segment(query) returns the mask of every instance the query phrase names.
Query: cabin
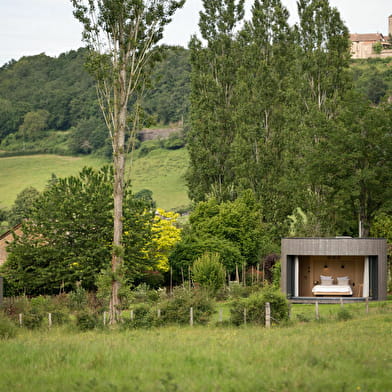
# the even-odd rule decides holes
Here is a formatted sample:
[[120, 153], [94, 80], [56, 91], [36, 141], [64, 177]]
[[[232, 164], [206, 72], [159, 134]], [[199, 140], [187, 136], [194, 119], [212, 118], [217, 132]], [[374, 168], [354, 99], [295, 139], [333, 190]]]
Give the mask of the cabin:
[[288, 298], [300, 301], [314, 299], [348, 298], [358, 300], [368, 298], [374, 300], [387, 300], [387, 243], [385, 239], [369, 238], [334, 237], [336, 238], [283, 238], [281, 242], [281, 290]]

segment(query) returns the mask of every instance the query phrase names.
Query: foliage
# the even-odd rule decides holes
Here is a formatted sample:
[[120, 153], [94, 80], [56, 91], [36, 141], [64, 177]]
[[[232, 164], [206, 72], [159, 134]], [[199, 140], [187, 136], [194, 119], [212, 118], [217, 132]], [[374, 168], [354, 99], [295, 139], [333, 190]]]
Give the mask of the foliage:
[[219, 238], [215, 236], [206, 235], [202, 235], [198, 233], [187, 233], [187, 232], [182, 235], [181, 241], [176, 244], [169, 257], [170, 264], [173, 269], [173, 273], [174, 281], [184, 283], [184, 278], [188, 279], [188, 272], [196, 259], [201, 256], [206, 252], [215, 252], [219, 254], [223, 264], [228, 272], [234, 272], [236, 263], [242, 263], [243, 258], [237, 246], [228, 240]]
[[27, 187], [20, 192], [17, 196], [13, 205], [8, 214], [8, 221], [10, 226], [14, 226], [20, 223], [24, 220], [29, 218], [31, 215], [36, 201], [39, 197], [39, 192], [33, 187]]
[[191, 199], [195, 201], [201, 201], [206, 199], [207, 195], [212, 194], [219, 200], [231, 200], [233, 175], [230, 154], [235, 129], [234, 124], [235, 105], [233, 92], [237, 77], [238, 64], [237, 59], [239, 55], [235, 38], [236, 31], [244, 16], [244, 0], [203, 1], [203, 2], [204, 9], [200, 14], [199, 26], [202, 40], [193, 35], [189, 45], [191, 66], [190, 123], [187, 139], [190, 157], [190, 166], [186, 177]]
[[[325, 186], [324, 197], [327, 202], [329, 218], [340, 233], [358, 234], [358, 217], [361, 223], [362, 236], [368, 236], [372, 224], [372, 220], [378, 210], [389, 208], [391, 198], [392, 170], [390, 157], [392, 153], [392, 140], [389, 130], [389, 124], [391, 120], [392, 108], [389, 104], [380, 105], [375, 107], [370, 105], [363, 97], [356, 93], [350, 93], [347, 97], [335, 124], [321, 139], [316, 148], [316, 153], [309, 167], [310, 171]], [[341, 157], [338, 161], [334, 157]], [[343, 166], [340, 162], [344, 162]]]
[[6, 317], [4, 315], [0, 314], [0, 340], [4, 340], [9, 339], [15, 337], [17, 332], [17, 328], [14, 323]]
[[383, 46], [382, 46], [381, 42], [377, 42], [372, 45], [373, 51], [376, 54], [381, 54], [382, 50], [383, 50]]
[[244, 309], [246, 309], [246, 323], [255, 324], [265, 325], [265, 304], [269, 301], [271, 311], [272, 323], [279, 323], [288, 320], [288, 311], [289, 311], [287, 299], [282, 294], [282, 293], [271, 286], [265, 286], [260, 292], [256, 292], [250, 295], [249, 298], [239, 299], [232, 301], [230, 310], [231, 316], [231, 321], [236, 325], [240, 325], [244, 323]]
[[[262, 208], [257, 201], [253, 192], [249, 190], [240, 195], [236, 200], [220, 203], [214, 198], [209, 199], [208, 201], [197, 204], [190, 217], [191, 231], [202, 237], [215, 236], [223, 240], [229, 241], [234, 247], [238, 248], [243, 259], [248, 265], [256, 265], [264, 252], [267, 253], [271, 246], [268, 235], [264, 230], [262, 218]], [[225, 260], [221, 259], [223, 263], [228, 270], [232, 271], [235, 265], [226, 265]]]
[[69, 138], [69, 148], [72, 154], [88, 154], [94, 151], [104, 148], [106, 144], [107, 134], [107, 130], [104, 123], [101, 119], [95, 117], [91, 117], [87, 119], [81, 119], [73, 130], [71, 135]]
[[226, 273], [224, 268], [220, 260], [220, 255], [217, 253], [205, 253], [195, 261], [192, 268], [192, 273], [194, 282], [198, 283], [202, 289], [205, 289], [212, 294], [215, 294], [218, 290], [224, 286]]
[[79, 284], [78, 283], [75, 290], [70, 292], [68, 296], [69, 300], [69, 306], [71, 310], [82, 310], [86, 308], [87, 304], [87, 293], [85, 289]]
[[143, 105], [147, 112], [156, 116], [159, 123], [166, 124], [183, 121], [187, 114], [189, 109], [189, 80], [190, 74], [189, 51], [181, 47], [167, 47], [164, 51], [164, 55], [162, 61], [157, 64], [152, 75], [152, 82], [154, 89], [148, 91], [144, 100]]
[[23, 325], [27, 328], [32, 330], [40, 328], [42, 324], [44, 317], [43, 313], [38, 310], [39, 309], [33, 308], [27, 312], [23, 314]]
[[[97, 288], [97, 298], [101, 303], [105, 310], [109, 305], [111, 290], [111, 286], [113, 278], [113, 272], [109, 269], [102, 270], [97, 276], [95, 284]], [[121, 308], [126, 309], [129, 305], [132, 299], [131, 289], [129, 283], [125, 278], [126, 274], [125, 271], [119, 274], [119, 280], [121, 284], [119, 290], [119, 296], [121, 303]]]
[[190, 308], [193, 307], [193, 312], [194, 322], [197, 324], [204, 324], [208, 322], [214, 312], [212, 301], [201, 291], [192, 291], [180, 287], [174, 290], [173, 297], [169, 299], [161, 305], [161, 315], [163, 323], [189, 324], [190, 316]]
[[[23, 234], [10, 245], [10, 255], [3, 269], [5, 278], [12, 282], [14, 293], [24, 292], [29, 293], [47, 293], [58, 292], [61, 287], [67, 291], [74, 287], [77, 281], [81, 281], [84, 288], [94, 288], [97, 274], [109, 264], [111, 250], [112, 216], [113, 205], [111, 181], [113, 174], [109, 167], [105, 167], [98, 171], [88, 168], [83, 169], [78, 176], [57, 179], [44, 190], [34, 205], [34, 211], [29, 220], [23, 223], [22, 228]], [[124, 227], [126, 234], [124, 239], [125, 259], [124, 268], [128, 279], [132, 280], [144, 269], [148, 262], [143, 250], [149, 238], [151, 215], [142, 201], [134, 199], [128, 188], [126, 188], [124, 208]]]
[[162, 323], [162, 320], [158, 318], [156, 309], [147, 304], [139, 304], [133, 308], [133, 315], [134, 315], [133, 319], [124, 319], [123, 324], [123, 328], [149, 328], [153, 327], [158, 326]]
[[168, 138], [162, 141], [162, 147], [171, 150], [175, 150], [184, 147], [186, 142], [185, 139], [184, 134], [181, 132], [174, 132], [170, 134]]
[[19, 128], [19, 133], [21, 133], [24, 140], [34, 140], [38, 139], [41, 135], [43, 131], [45, 131], [48, 127], [49, 112], [41, 109], [36, 111], [26, 113], [24, 117], [23, 122]]
[[152, 230], [151, 255], [158, 270], [162, 272], [167, 272], [169, 269], [168, 257], [172, 249], [180, 239], [181, 229], [176, 226], [176, 224], [179, 214], [165, 210], [161, 208], [157, 208], [152, 225]]
[[89, 311], [82, 311], [76, 314], [76, 324], [77, 328], [81, 331], [86, 331], [95, 329], [98, 325], [98, 323], [99, 323], [97, 314], [93, 313]]
[[349, 320], [353, 318], [353, 314], [346, 308], [342, 307], [344, 308], [340, 308], [336, 315], [337, 319], [337, 320], [341, 321], [345, 321]]
[[[27, 112], [34, 116], [44, 109], [49, 115], [45, 126], [49, 129], [62, 131], [65, 141], [64, 152], [87, 154], [101, 149], [103, 154], [106, 154], [105, 143], [107, 132], [102, 126], [102, 120], [96, 100], [96, 92], [93, 80], [84, 67], [88, 50], [82, 48], [61, 54], [55, 59], [43, 54], [25, 57], [0, 69], [0, 141], [3, 149], [9, 149], [5, 142], [6, 135], [17, 134]], [[165, 124], [181, 121], [188, 111], [189, 79], [189, 51], [179, 47], [165, 47], [165, 56], [153, 71], [152, 78], [155, 88], [146, 94], [143, 105], [148, 112]], [[23, 132], [11, 142], [13, 151], [32, 151], [37, 149], [27, 140], [23, 140]], [[39, 134], [41, 143], [47, 143], [45, 137], [49, 131]], [[48, 151], [48, 147], [44, 144], [40, 151]], [[71, 133], [63, 132], [70, 129]]]

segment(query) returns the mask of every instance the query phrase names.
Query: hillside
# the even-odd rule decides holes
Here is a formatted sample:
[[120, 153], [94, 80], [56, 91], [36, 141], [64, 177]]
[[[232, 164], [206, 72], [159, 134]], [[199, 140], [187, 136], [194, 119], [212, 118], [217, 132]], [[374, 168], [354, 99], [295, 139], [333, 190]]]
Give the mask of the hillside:
[[[18, 62], [12, 61], [0, 68], [0, 150], [17, 153], [33, 153], [88, 154], [99, 151], [106, 156], [108, 149], [107, 133], [97, 101], [94, 81], [86, 71], [84, 66], [87, 56], [87, 49], [81, 49], [61, 54], [57, 59], [43, 54], [21, 58]], [[151, 89], [147, 91], [143, 102], [144, 112], [144, 126], [158, 125], [163, 126], [182, 121], [188, 112], [189, 78], [190, 68], [188, 51], [181, 47], [165, 47], [161, 61], [157, 64], [151, 78]], [[57, 147], [60, 140], [61, 148]]]
[[[109, 162], [103, 159], [95, 158], [89, 156], [81, 157], [69, 157], [54, 155], [33, 155], [31, 156], [24, 156], [0, 158], [0, 208], [10, 208], [18, 193], [29, 186], [42, 190], [53, 173], [59, 177], [63, 177], [75, 174], [85, 166], [97, 168]], [[167, 209], [175, 209], [189, 204], [184, 180], [184, 176], [188, 162], [187, 149], [169, 150], [157, 149], [144, 156], [134, 160], [131, 178], [133, 183], [134, 192], [144, 189], [150, 189], [158, 206]]]

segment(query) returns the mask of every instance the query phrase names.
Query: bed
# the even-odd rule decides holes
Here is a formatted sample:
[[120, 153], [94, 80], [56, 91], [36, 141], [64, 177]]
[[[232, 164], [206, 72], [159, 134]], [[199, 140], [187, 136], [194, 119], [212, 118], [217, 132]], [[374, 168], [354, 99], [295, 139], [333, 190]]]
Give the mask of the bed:
[[334, 278], [331, 276], [320, 276], [321, 284], [317, 284], [312, 288], [312, 292], [314, 296], [321, 296], [319, 295], [328, 296], [352, 296], [353, 292], [351, 287], [349, 284], [349, 277], [336, 277], [337, 283], [338, 284], [334, 284]]

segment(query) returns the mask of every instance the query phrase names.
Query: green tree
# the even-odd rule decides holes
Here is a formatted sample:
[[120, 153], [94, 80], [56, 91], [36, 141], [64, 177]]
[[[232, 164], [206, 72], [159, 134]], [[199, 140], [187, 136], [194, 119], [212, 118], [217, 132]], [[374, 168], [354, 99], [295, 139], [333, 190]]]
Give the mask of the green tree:
[[[113, 192], [114, 206], [114, 221], [112, 263], [112, 271], [114, 276], [123, 263], [123, 206], [126, 146], [125, 138], [128, 128], [127, 120], [128, 116], [130, 99], [143, 90], [143, 82], [147, 75], [154, 57], [153, 47], [162, 37], [164, 27], [169, 23], [174, 12], [183, 5], [185, 0], [176, 1], [172, 0], [146, 0], [142, 1], [128, 0], [72, 0], [75, 17], [83, 24], [84, 30], [83, 37], [90, 49], [89, 69], [96, 80], [99, 104], [109, 131], [113, 150], [114, 182]], [[110, 323], [114, 325], [119, 319], [119, 281], [115, 279], [112, 286], [112, 294], [110, 302]]]
[[310, 171], [324, 186], [324, 194], [327, 201], [329, 214], [339, 232], [368, 237], [374, 215], [381, 209], [387, 210], [391, 207], [392, 191], [392, 167], [391, 163], [392, 149], [392, 139], [390, 131], [390, 126], [392, 119], [392, 107], [389, 103], [376, 107], [370, 106], [368, 101], [362, 96], [356, 93], [350, 93], [347, 98], [334, 126], [329, 129], [318, 144], [314, 160], [309, 162]]
[[233, 273], [236, 266], [244, 264], [251, 265], [256, 265], [264, 255], [276, 250], [275, 245], [266, 231], [262, 219], [262, 211], [260, 205], [251, 191], [247, 191], [235, 200], [219, 203], [215, 198], [211, 198], [205, 202], [198, 203], [190, 217], [190, 226], [185, 230], [181, 240], [174, 249], [170, 257], [170, 262], [178, 272], [181, 268], [185, 271], [200, 256], [206, 251], [219, 253], [223, 265], [229, 273]]
[[106, 142], [107, 136], [107, 130], [105, 125], [101, 119], [95, 117], [91, 117], [88, 119], [82, 119], [78, 124], [73, 131], [72, 135], [69, 140], [69, 146], [72, 153], [79, 154], [88, 154], [96, 151], [104, 147]]
[[20, 223], [24, 220], [29, 218], [32, 215], [35, 202], [39, 198], [39, 194], [38, 190], [33, 187], [29, 187], [22, 190], [17, 196], [13, 205], [10, 210], [8, 214], [8, 219], [10, 226], [14, 226]]
[[290, 192], [290, 199], [285, 191], [285, 178], [287, 174], [287, 155], [288, 145], [292, 143], [292, 121], [286, 108], [293, 110], [292, 99], [292, 81], [294, 49], [293, 33], [288, 24], [288, 12], [279, 0], [270, 0], [266, 1], [255, 1], [252, 10], [252, 19], [242, 29], [238, 40], [241, 51], [236, 88], [236, 136], [233, 144], [232, 163], [234, 168], [236, 189], [251, 189], [263, 206], [264, 220], [273, 224], [276, 230], [277, 223], [283, 221], [290, 210], [290, 205], [294, 200], [292, 188]]
[[220, 261], [220, 257], [219, 253], [205, 253], [194, 262], [192, 270], [193, 280], [201, 286], [201, 288], [205, 289], [211, 293], [212, 295], [216, 293], [219, 289], [223, 287], [225, 282], [225, 269]]
[[199, 25], [202, 38], [206, 43], [206, 47], [196, 36], [192, 37], [190, 44], [192, 70], [191, 74], [190, 117], [190, 128], [188, 134], [188, 146], [190, 158], [190, 165], [187, 175], [187, 181], [190, 195], [192, 199], [198, 201], [206, 199], [207, 195], [213, 195], [221, 200], [233, 199], [233, 172], [230, 160], [231, 148], [235, 133], [235, 129], [233, 117], [235, 109], [234, 100], [234, 93], [238, 64], [238, 54], [235, 36], [236, 30], [244, 15], [244, 0], [203, 0], [204, 11], [200, 12], [200, 20]]
[[[22, 224], [22, 235], [9, 246], [10, 255], [3, 269], [5, 276], [14, 286], [14, 294], [54, 294], [62, 288], [68, 291], [74, 288], [77, 281], [82, 281], [82, 285], [87, 289], [93, 289], [97, 275], [102, 270], [106, 270], [111, 251], [111, 240], [113, 233], [113, 206], [112, 191], [113, 171], [107, 166], [98, 171], [86, 167], [76, 176], [54, 179], [37, 199], [27, 221]], [[150, 230], [152, 222], [152, 214], [146, 209], [146, 205], [132, 196], [129, 187], [125, 187], [124, 204], [124, 260], [123, 267], [126, 279], [130, 281], [139, 275], [150, 263], [143, 250], [150, 241]]]
[[42, 136], [43, 131], [45, 131], [48, 127], [49, 112], [45, 110], [40, 110], [29, 112], [25, 115], [22, 123], [19, 128], [19, 132], [22, 134], [23, 140], [31, 140], [33, 141], [37, 139]]
[[297, 127], [296, 136], [293, 141], [294, 147], [293, 167], [295, 168], [290, 185], [293, 189], [303, 189], [302, 198], [296, 207], [300, 207], [308, 216], [313, 216], [327, 227], [321, 227], [321, 231], [328, 231], [329, 224], [328, 219], [329, 212], [326, 197], [328, 191], [310, 169], [311, 163], [316, 159], [322, 161], [325, 157], [319, 147], [320, 142], [335, 126], [335, 120], [341, 108], [342, 102], [346, 93], [351, 87], [351, 82], [349, 70], [350, 52], [350, 46], [348, 30], [343, 22], [337, 9], [331, 6], [328, 0], [299, 0], [298, 4], [299, 22], [296, 26], [296, 37], [298, 45], [298, 51], [296, 57], [296, 74], [298, 97], [296, 101], [299, 106], [297, 114], [294, 118]]

